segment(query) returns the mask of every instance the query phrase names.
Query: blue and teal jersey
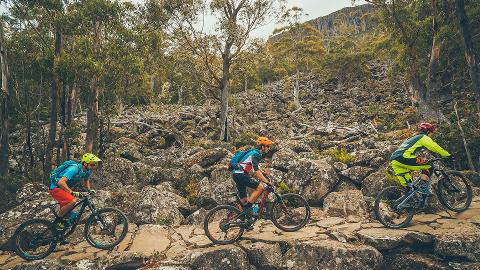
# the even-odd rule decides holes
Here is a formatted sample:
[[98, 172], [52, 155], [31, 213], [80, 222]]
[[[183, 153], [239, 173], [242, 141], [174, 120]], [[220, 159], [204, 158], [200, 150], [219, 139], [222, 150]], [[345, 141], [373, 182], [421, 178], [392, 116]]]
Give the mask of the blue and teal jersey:
[[249, 173], [257, 171], [259, 168], [259, 163], [262, 158], [262, 156], [260, 150], [255, 148], [255, 149], [250, 150], [242, 159], [238, 164], [241, 169], [235, 170], [234, 169], [233, 173]]
[[82, 164], [80, 163], [76, 163], [78, 164], [73, 164], [68, 166], [67, 168], [60, 172], [56, 174], [56, 176], [51, 179], [50, 189], [58, 188], [58, 182], [62, 177], [66, 177], [67, 179], [67, 185], [70, 187], [74, 186], [74, 185], [83, 180], [83, 181], [88, 180], [91, 174], [90, 170], [83, 171], [82, 168]]

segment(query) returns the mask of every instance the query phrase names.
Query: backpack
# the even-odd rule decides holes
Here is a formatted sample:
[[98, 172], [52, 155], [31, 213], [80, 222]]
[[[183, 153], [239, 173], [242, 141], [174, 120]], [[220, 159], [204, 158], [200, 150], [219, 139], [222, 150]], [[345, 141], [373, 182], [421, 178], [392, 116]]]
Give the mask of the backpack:
[[239, 169], [239, 164], [244, 157], [251, 151], [255, 149], [246, 149], [248, 150], [240, 151], [236, 152], [233, 156], [230, 161], [228, 170], [231, 171], [238, 169]]
[[50, 175], [50, 179], [51, 181], [55, 181], [58, 175], [64, 171], [69, 167], [73, 165], [77, 165], [79, 164], [75, 161], [71, 160], [68, 160], [66, 161], [52, 171]]

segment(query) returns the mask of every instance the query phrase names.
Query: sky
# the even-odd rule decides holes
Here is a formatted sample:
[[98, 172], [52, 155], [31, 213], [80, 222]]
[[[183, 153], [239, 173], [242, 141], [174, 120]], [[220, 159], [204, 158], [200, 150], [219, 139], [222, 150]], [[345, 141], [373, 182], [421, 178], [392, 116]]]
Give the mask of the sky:
[[[286, 0], [288, 9], [294, 6], [302, 8], [307, 15], [305, 21], [319, 17], [324, 16], [341, 9], [345, 7], [352, 7], [352, 0]], [[275, 28], [279, 28], [281, 26], [276, 24], [275, 20], [272, 19], [268, 24], [259, 28], [252, 32], [252, 37], [261, 38], [268, 38]], [[215, 20], [213, 16], [209, 15], [206, 15], [205, 20], [205, 25], [207, 29], [214, 29]], [[364, 4], [367, 3], [362, 0], [357, 0], [355, 5]], [[143, 0], [130, 0], [135, 3], [139, 3], [143, 2]]]

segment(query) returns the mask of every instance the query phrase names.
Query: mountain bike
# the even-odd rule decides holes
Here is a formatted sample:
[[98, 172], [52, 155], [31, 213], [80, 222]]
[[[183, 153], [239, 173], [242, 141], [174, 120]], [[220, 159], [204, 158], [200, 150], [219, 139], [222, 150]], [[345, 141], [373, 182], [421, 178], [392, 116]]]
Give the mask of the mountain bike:
[[[420, 192], [418, 187], [422, 180], [418, 177], [413, 183], [411, 190], [398, 186], [391, 186], [384, 189], [376, 196], [374, 207], [374, 211], [377, 218], [383, 225], [389, 228], [402, 228], [409, 225], [415, 213], [420, 211], [425, 208], [429, 196]], [[472, 201], [472, 189], [466, 177], [460, 171], [445, 170], [440, 158], [429, 161], [431, 166], [428, 183], [429, 188], [432, 183], [432, 176], [436, 176], [439, 180], [433, 185], [433, 189], [440, 203], [449, 210], [457, 212], [461, 212], [468, 209]]]
[[270, 193], [274, 195], [275, 199], [270, 209], [269, 216], [274, 225], [281, 230], [288, 232], [293, 232], [301, 229], [308, 223], [311, 211], [308, 202], [300, 195], [291, 193], [282, 195], [276, 192], [274, 186], [267, 185], [258, 208], [258, 214], [254, 214], [250, 212], [241, 211], [239, 206], [243, 206], [236, 192], [229, 194], [236, 197], [236, 207], [232, 205], [221, 205], [217, 206], [208, 212], [204, 220], [204, 230], [207, 237], [215, 244], [230, 244], [239, 240], [246, 229], [250, 229], [263, 213]]
[[[82, 215], [85, 211], [87, 207], [91, 212], [85, 222], [83, 234], [87, 242], [93, 247], [107, 250], [111, 249], [121, 242], [126, 236], [128, 229], [128, 222], [126, 217], [120, 210], [113, 208], [108, 208], [96, 209], [93, 203], [89, 193], [80, 193], [79, 200], [71, 211], [65, 215], [67, 218], [74, 209], [79, 208], [77, 217], [71, 224], [67, 224], [63, 229], [58, 229], [56, 224], [52, 221], [40, 218], [29, 220], [21, 224], [16, 230], [13, 237], [14, 249], [17, 255], [26, 260], [36, 260], [43, 259], [55, 250], [57, 244], [65, 240], [65, 238], [72, 234], [80, 223]], [[59, 217], [51, 205], [50, 208], [57, 219]]]

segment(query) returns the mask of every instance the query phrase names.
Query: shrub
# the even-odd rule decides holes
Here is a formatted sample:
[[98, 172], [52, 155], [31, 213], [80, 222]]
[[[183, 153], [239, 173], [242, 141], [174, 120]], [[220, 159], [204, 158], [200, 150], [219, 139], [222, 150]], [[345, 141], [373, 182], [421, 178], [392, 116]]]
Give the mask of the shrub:
[[235, 136], [232, 140], [233, 145], [237, 148], [248, 145], [252, 145], [252, 144], [258, 136], [257, 134], [251, 131], [242, 131], [244, 132], [240, 132], [237, 136]]
[[297, 193], [298, 191], [294, 189], [289, 187], [286, 183], [282, 181], [282, 182], [279, 183], [276, 189], [276, 191], [280, 194], [293, 193]]
[[336, 149], [330, 149], [323, 152], [324, 155], [329, 156], [335, 161], [341, 162], [345, 164], [349, 164], [354, 161], [354, 157], [349, 153], [347, 151], [345, 148], [338, 149], [334, 148]]
[[298, 106], [293, 102], [289, 102], [287, 109], [291, 112], [296, 111], [294, 110], [298, 109]]

